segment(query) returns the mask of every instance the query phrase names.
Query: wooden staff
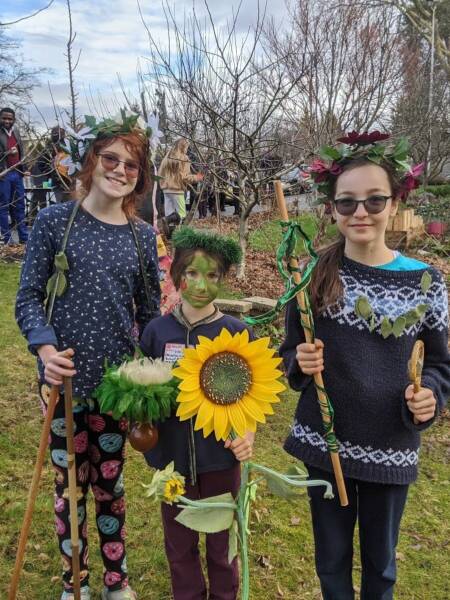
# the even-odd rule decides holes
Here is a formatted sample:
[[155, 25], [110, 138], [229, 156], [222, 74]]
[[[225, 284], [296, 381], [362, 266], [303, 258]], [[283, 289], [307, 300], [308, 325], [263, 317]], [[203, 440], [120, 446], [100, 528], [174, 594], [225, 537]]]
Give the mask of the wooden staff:
[[[421, 388], [421, 377], [423, 368], [424, 360], [424, 344], [421, 340], [417, 340], [414, 345], [411, 357], [408, 363], [408, 368], [409, 378], [414, 387], [414, 393], [418, 393]], [[417, 424], [419, 423], [418, 419], [414, 415], [414, 423]]]
[[64, 377], [64, 392], [65, 410], [66, 430], [67, 452], [68, 483], [69, 501], [70, 529], [72, 557], [72, 575], [75, 600], [81, 600], [80, 577], [79, 544], [77, 494], [75, 453], [74, 442], [74, 426], [73, 411], [72, 388], [72, 379], [69, 377]]
[[59, 386], [52, 385], [49, 400], [40, 439], [39, 447], [31, 484], [28, 495], [27, 504], [20, 535], [16, 556], [15, 564], [9, 588], [8, 600], [15, 600], [27, 542], [40, 480], [47, 447], [51, 424], [54, 415], [56, 404], [59, 398]]
[[[343, 475], [338, 452], [330, 451], [330, 456], [339, 496], [341, 506], [348, 506], [348, 499]], [[304, 333], [307, 343], [314, 343], [312, 331], [312, 325], [309, 314], [305, 290], [301, 290], [297, 295], [297, 301], [305, 321]], [[275, 180], [274, 184], [277, 202], [280, 214], [283, 221], [289, 221], [289, 218], [283, 191], [280, 180]], [[322, 406], [328, 404], [326, 394], [321, 390], [324, 390], [324, 385], [322, 373], [316, 373], [314, 377], [319, 403]], [[324, 414], [321, 410], [324, 426], [329, 427], [331, 423], [331, 416]], [[292, 273], [295, 284], [301, 283], [301, 274], [296, 270]], [[294, 258], [290, 258], [290, 266], [294, 269], [298, 268], [298, 261]]]

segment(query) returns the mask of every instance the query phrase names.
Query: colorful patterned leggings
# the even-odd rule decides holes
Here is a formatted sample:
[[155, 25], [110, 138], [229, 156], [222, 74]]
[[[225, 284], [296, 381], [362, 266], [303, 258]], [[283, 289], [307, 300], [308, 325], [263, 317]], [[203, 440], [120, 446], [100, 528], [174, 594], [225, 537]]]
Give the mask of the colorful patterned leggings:
[[[105, 570], [104, 575], [104, 583], [111, 591], [123, 589], [128, 584], [125, 549], [125, 506], [122, 470], [124, 462], [126, 433], [128, 424], [125, 418], [118, 422], [108, 415], [100, 414], [97, 401], [90, 399], [82, 402], [74, 400], [74, 439], [76, 458], [81, 584], [88, 585], [88, 553], [86, 500], [89, 487], [91, 485], [95, 500], [97, 525], [100, 541], [100, 549]], [[68, 488], [67, 456], [64, 401], [62, 396], [57, 404], [55, 413], [51, 426], [50, 446], [52, 462], [56, 473], [55, 484], [55, 522], [63, 564], [63, 578], [65, 589], [72, 591], [71, 551]]]

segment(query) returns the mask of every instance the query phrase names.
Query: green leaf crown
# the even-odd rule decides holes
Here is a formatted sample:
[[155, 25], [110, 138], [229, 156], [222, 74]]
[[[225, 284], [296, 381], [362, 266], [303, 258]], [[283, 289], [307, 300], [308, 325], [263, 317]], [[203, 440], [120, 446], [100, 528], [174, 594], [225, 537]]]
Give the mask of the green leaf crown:
[[200, 231], [187, 227], [182, 227], [174, 233], [172, 237], [172, 243], [175, 248], [192, 249], [204, 250], [207, 254], [218, 255], [222, 257], [227, 268], [233, 264], [237, 264], [241, 261], [242, 253], [238, 244], [230, 238], [212, 233]]
[[392, 171], [400, 179], [400, 199], [405, 200], [409, 192], [419, 186], [418, 176], [423, 172], [423, 163], [413, 166], [409, 159], [409, 143], [407, 139], [402, 137], [393, 145], [380, 143], [391, 136], [375, 131], [370, 133], [352, 132], [336, 141], [343, 143], [335, 146], [325, 145], [320, 148], [319, 156], [314, 159], [309, 168], [310, 179], [313, 185], [320, 193], [321, 197], [318, 202], [323, 203], [331, 200], [333, 185], [338, 176], [343, 172], [343, 167], [353, 160], [364, 158], [377, 165], [388, 165]]

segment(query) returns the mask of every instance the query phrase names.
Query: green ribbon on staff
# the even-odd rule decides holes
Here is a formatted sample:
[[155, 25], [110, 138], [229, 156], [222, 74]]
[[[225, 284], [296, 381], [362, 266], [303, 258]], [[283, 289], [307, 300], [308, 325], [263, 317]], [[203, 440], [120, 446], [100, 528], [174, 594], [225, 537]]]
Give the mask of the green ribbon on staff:
[[[318, 261], [318, 256], [313, 247], [312, 242], [299, 223], [292, 221], [279, 221], [284, 233], [276, 254], [277, 268], [283, 280], [285, 291], [278, 300], [275, 307], [269, 311], [257, 317], [245, 317], [245, 322], [250, 325], [256, 325], [265, 324], [273, 320], [276, 316], [286, 305], [292, 299], [303, 290], [306, 303], [306, 310], [303, 310], [298, 306], [302, 328], [310, 331], [313, 343], [315, 338], [313, 316], [307, 292], [307, 288], [310, 283], [313, 271]], [[321, 392], [318, 396], [325, 434], [324, 435], [329, 451], [338, 453], [339, 447], [334, 430], [334, 409], [324, 387], [315, 384], [316, 390]], [[290, 258], [296, 258], [295, 251], [299, 240], [301, 240], [310, 259], [302, 273], [301, 282], [295, 285], [292, 274], [301, 270], [290, 265]]]
[[[248, 325], [256, 325], [265, 324], [271, 322], [286, 305], [286, 304], [309, 285], [313, 271], [318, 261], [318, 257], [312, 245], [312, 242], [304, 231], [299, 223], [292, 221], [279, 221], [283, 231], [283, 238], [277, 250], [276, 255], [277, 267], [283, 281], [285, 289], [284, 294], [279, 298], [275, 307], [269, 311], [257, 317], [245, 317], [244, 320]], [[300, 238], [303, 243], [307, 253], [311, 259], [302, 273], [302, 279], [299, 284], [295, 284], [291, 273], [299, 270], [291, 267], [289, 263], [289, 259], [295, 256], [295, 249]], [[302, 320], [302, 326], [306, 326], [304, 322]]]

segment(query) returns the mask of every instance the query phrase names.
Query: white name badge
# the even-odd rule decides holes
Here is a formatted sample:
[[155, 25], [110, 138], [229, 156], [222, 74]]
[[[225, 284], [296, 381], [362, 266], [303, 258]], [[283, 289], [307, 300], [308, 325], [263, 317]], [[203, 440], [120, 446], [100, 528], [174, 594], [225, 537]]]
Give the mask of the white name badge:
[[166, 343], [164, 350], [164, 362], [173, 363], [182, 358], [184, 352], [185, 346], [184, 344], [170, 343]]

